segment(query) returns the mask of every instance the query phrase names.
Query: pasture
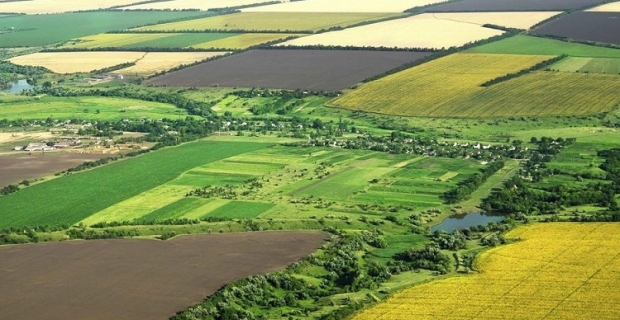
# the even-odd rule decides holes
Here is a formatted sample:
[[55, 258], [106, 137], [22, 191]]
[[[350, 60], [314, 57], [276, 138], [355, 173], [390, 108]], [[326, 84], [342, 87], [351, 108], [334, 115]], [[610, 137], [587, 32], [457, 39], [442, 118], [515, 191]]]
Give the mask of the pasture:
[[467, 52], [478, 53], [507, 54], [559, 55], [565, 54], [569, 56], [580, 57], [620, 58], [620, 49], [607, 48], [583, 44], [550, 39], [524, 35], [517, 35], [508, 38], [468, 49]]
[[9, 120], [24, 119], [45, 119], [49, 118], [61, 120], [76, 119], [108, 121], [145, 118], [157, 120], [164, 118], [185, 118], [187, 115], [187, 111], [168, 104], [132, 99], [108, 97], [52, 97], [46, 96], [36, 100], [8, 103], [3, 103], [0, 109], [0, 118]]
[[135, 30], [162, 31], [217, 30], [240, 31], [273, 31], [286, 32], [313, 31], [337, 27], [340, 28], [345, 27], [363, 22], [367, 22], [397, 15], [381, 13], [291, 13], [249, 12], [247, 13], [237, 13], [170, 23], [154, 25], [135, 29]]
[[[188, 9], [197, 9], [202, 11], [206, 11], [210, 9], [214, 9], [235, 7], [266, 2], [271, 2], [268, 0], [211, 0], [207, 2], [202, 0], [172, 0], [170, 1], [165, 1], [153, 2], [138, 4], [132, 6], [128, 6], [122, 9], [131, 10], [170, 10], [174, 11]], [[141, 2], [139, 1], [135, 1], [134, 3]]]
[[464, 0], [462, 1], [452, 2], [444, 4], [439, 4], [426, 9], [427, 12], [481, 12], [494, 11], [498, 12], [505, 11], [560, 11], [573, 10], [597, 5], [606, 2], [603, 0], [547, 0], [543, 1], [537, 0], [521, 0], [517, 1], [509, 0]]
[[[102, 11], [100, 12], [88, 12], [42, 15], [18, 15], [0, 19], [0, 31], [6, 31], [0, 33], [0, 47], [22, 47], [43, 46], [58, 43], [85, 36], [102, 33], [107, 31], [124, 29], [152, 24], [184, 18], [205, 16], [209, 13], [188, 11], [180, 12], [150, 12]], [[28, 2], [14, 2], [21, 5]]]
[[424, 57], [430, 53], [420, 52], [355, 51], [331, 50], [252, 50], [170, 73], [149, 80], [146, 82], [157, 86], [200, 87], [207, 87], [211, 86], [228, 87], [289, 89], [293, 90], [298, 89], [318, 91], [337, 91], [360, 82], [367, 78]]
[[472, 113], [460, 103], [466, 97], [489, 88], [484, 88], [480, 86], [484, 82], [494, 78], [525, 69], [551, 57], [548, 56], [516, 55], [464, 54], [460, 53], [451, 55], [414, 67], [363, 85], [330, 102], [331, 105], [348, 109], [399, 115], [436, 116], [477, 116], [479, 113]]
[[[121, 161], [96, 169], [41, 183], [7, 196], [0, 197], [0, 204], [4, 209], [0, 215], [0, 228], [13, 226], [40, 225], [73, 224], [95, 213], [174, 179], [189, 169], [238, 154], [266, 147], [268, 145], [259, 143], [227, 143], [199, 141]], [[147, 168], [156, 168], [158, 175], [154, 174]], [[73, 190], [70, 194], [65, 190]], [[46, 207], [42, 210], [41, 205]]]
[[533, 30], [533, 33], [539, 35], [548, 35], [556, 37], [561, 37], [576, 40], [620, 45], [620, 34], [616, 31], [620, 29], [620, 19], [618, 19], [618, 13], [610, 12], [576, 12], [562, 17], [556, 20], [551, 21]]
[[491, 249], [482, 253], [477, 259], [475, 266], [478, 273], [443, 279], [419, 285], [394, 294], [385, 301], [358, 314], [353, 320], [372, 320], [420, 318], [465, 319], [502, 319], [509, 315], [513, 319], [617, 319], [620, 315], [615, 303], [615, 291], [608, 289], [618, 285], [617, 269], [620, 264], [620, 252], [618, 248], [620, 225], [609, 223], [578, 224], [574, 223], [558, 223], [554, 224], [538, 224], [519, 228], [508, 233], [505, 237], [521, 240], [509, 245]]
[[238, 34], [232, 33], [159, 33], [122, 33], [120, 34], [101, 34], [79, 38], [62, 47], [65, 48], [84, 48], [88, 49], [99, 48], [180, 48], [189, 47], [198, 44], [236, 36]]
[[379, 2], [372, 0], [307, 0], [305, 1], [293, 1], [251, 8], [242, 9], [243, 12], [304, 12], [308, 13], [317, 12], [349, 13], [354, 12], [360, 12], [375, 13], [379, 12], [394, 13], [400, 13], [408, 9], [441, 2], [444, 0], [392, 0], [385, 2]]
[[[432, 14], [423, 14], [406, 18], [398, 19], [336, 31], [328, 32], [295, 39], [279, 44], [281, 46], [307, 46], [311, 45], [334, 46], [375, 47], [402, 48], [427, 48], [438, 49], [461, 46], [467, 43], [503, 34], [503, 31], [486, 28], [474, 24], [434, 18]], [[391, 37], [385, 37], [388, 33]]]
[[[3, 317], [14, 319], [44, 319], [91, 318], [94, 312], [98, 317], [110, 319], [159, 319], [171, 317], [177, 312], [200, 301], [224, 285], [248, 276], [273, 272], [285, 267], [318, 249], [324, 242], [326, 235], [321, 232], [263, 232], [184, 236], [165, 241], [147, 240], [127, 240], [70, 241], [21, 246], [0, 246], [0, 258], [3, 262], [3, 268], [0, 272], [0, 292], [5, 298], [0, 301]], [[33, 259], [46, 261], [44, 267], [32, 263]]]
[[541, 12], [465, 12], [443, 13], [435, 13], [431, 15], [438, 19], [477, 24], [478, 25], [491, 24], [511, 28], [523, 29], [527, 30], [538, 23], [561, 13], [556, 11], [543, 11]]
[[613, 74], [620, 75], [620, 58], [598, 58], [576, 57], [570, 57], [548, 67], [552, 70], [571, 72], [594, 73]]

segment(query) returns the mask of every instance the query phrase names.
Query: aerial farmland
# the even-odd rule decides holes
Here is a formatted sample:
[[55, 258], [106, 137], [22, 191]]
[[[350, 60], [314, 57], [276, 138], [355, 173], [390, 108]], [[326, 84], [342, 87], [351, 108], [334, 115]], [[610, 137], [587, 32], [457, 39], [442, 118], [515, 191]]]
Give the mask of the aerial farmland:
[[384, 0], [327, 0], [271, 1], [242, 0], [66, 1], [0, 1], [0, 262], [0, 319], [294, 319], [299, 320], [406, 319], [618, 319], [614, 296], [620, 192], [620, 47], [617, 37], [618, 3], [599, 0]]

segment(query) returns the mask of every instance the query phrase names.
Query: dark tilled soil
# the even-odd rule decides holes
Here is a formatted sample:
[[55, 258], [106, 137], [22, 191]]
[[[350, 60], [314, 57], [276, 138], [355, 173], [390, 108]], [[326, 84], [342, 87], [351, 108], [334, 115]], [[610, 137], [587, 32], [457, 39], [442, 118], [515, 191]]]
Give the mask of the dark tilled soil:
[[109, 155], [97, 154], [57, 153], [42, 155], [42, 152], [34, 152], [30, 155], [26, 152], [16, 155], [8, 155], [0, 156], [0, 188], [12, 184], [18, 183], [24, 180], [31, 180], [54, 174], [77, 166], [87, 161], [92, 161], [111, 156]]
[[464, 0], [455, 2], [433, 6], [425, 10], [428, 12], [478, 12], [501, 11], [562, 11], [593, 6], [600, 3], [604, 3], [604, 0]]
[[259, 88], [322, 91], [335, 92], [354, 85], [368, 78], [430, 55], [429, 52], [361, 51], [327, 50], [253, 50], [209, 62], [158, 77], [147, 82], [158, 86], [205, 87], [217, 86], [224, 87]]
[[543, 25], [533, 31], [534, 34], [543, 35], [549, 35], [563, 37], [576, 40], [581, 40], [614, 44], [620, 45], [620, 13], [606, 12], [578, 12], [564, 16]]
[[250, 233], [183, 236], [166, 241], [150, 240], [110, 240], [76, 241], [8, 246], [0, 247], [0, 319], [132, 319], [165, 319], [201, 301], [225, 284], [250, 275], [262, 274], [278, 270], [318, 249], [324, 242], [325, 234], [318, 232], [254, 232]]

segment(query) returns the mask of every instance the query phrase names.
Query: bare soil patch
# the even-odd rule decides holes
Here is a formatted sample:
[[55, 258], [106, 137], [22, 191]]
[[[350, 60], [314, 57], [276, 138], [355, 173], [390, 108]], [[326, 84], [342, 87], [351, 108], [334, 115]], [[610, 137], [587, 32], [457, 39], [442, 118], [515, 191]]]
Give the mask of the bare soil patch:
[[87, 161], [93, 161], [111, 156], [104, 154], [86, 154], [72, 153], [48, 152], [44, 155], [40, 152], [32, 152], [29, 156], [28, 152], [21, 152], [16, 154], [0, 155], [0, 188], [10, 184], [18, 183], [24, 180], [31, 180], [51, 175], [77, 166]]
[[360, 82], [365, 79], [429, 55], [431, 53], [423, 52], [358, 51], [332, 50], [253, 50], [202, 64], [158, 77], [148, 81], [149, 84], [160, 86], [201, 87], [217, 86], [226, 87], [289, 89], [336, 91], [349, 87]]
[[0, 247], [0, 297], [0, 319], [165, 319], [186, 308], [199, 302], [225, 284], [250, 275], [261, 274], [279, 270], [316, 250], [324, 241], [325, 233], [309, 232], [262, 232], [185, 236], [166, 241], [144, 240], [113, 240], [77, 241], [9, 246]]
[[620, 45], [620, 12], [576, 12], [545, 24], [538, 28], [534, 29], [533, 33], [540, 35], [550, 35], [558, 37], [563, 37], [576, 40], [582, 40], [596, 42], [600, 42]]
[[592, 6], [605, 2], [604, 0], [519, 0], [462, 0], [464, 1], [453, 2], [445, 4], [441, 4], [428, 8], [426, 12], [478, 12], [501, 11], [562, 11]]

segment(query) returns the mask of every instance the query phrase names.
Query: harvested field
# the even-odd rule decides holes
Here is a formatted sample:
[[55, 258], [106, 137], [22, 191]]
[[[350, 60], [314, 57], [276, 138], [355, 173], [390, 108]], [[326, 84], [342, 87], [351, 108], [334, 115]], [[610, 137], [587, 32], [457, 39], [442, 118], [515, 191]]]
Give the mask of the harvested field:
[[[337, 31], [329, 32], [291, 40], [278, 45], [303, 46], [314, 45], [337, 46], [376, 47], [419, 48], [430, 48], [437, 49], [462, 46], [467, 43], [503, 34], [502, 31], [482, 27], [475, 24], [436, 19], [432, 14], [423, 14], [407, 18], [399, 19]], [[386, 37], [387, 33], [391, 36]]]
[[206, 11], [210, 9], [233, 7], [266, 2], [270, 2], [270, 0], [212, 0], [208, 1], [200, 0], [171, 0], [173, 1], [156, 2], [124, 7], [125, 10], [173, 10], [194, 9], [198, 9], [202, 11]]
[[437, 13], [431, 14], [438, 19], [477, 24], [478, 25], [491, 24], [511, 28], [524, 29], [528, 29], [540, 22], [561, 13], [556, 11], [545, 11], [543, 12], [467, 12], [445, 13]]
[[165, 319], [186, 308], [197, 303], [226, 284], [251, 275], [268, 273], [281, 269], [318, 249], [324, 242], [325, 234], [318, 232], [253, 232], [249, 233], [184, 236], [165, 241], [145, 240], [110, 240], [74, 241], [0, 247], [0, 258], [4, 267], [0, 270], [0, 287], [2, 318], [11, 319], [90, 319], [94, 316], [103, 319]]
[[8, 60], [18, 65], [41, 66], [45, 67], [56, 73], [65, 73], [88, 72], [93, 70], [105, 68], [124, 63], [133, 62], [145, 56], [145, 52], [53, 52], [49, 53], [37, 53], [15, 57]]
[[422, 319], [619, 319], [620, 311], [617, 307], [618, 291], [614, 290], [620, 283], [620, 279], [617, 274], [620, 263], [620, 250], [617, 244], [619, 240], [620, 223], [561, 223], [549, 224], [545, 223], [522, 227], [507, 233], [506, 238], [520, 239], [515, 243], [488, 250], [478, 256], [475, 267], [478, 273], [439, 280], [419, 285], [394, 294], [385, 301], [360, 313], [353, 320]]
[[523, 0], [516, 1], [511, 0], [463, 0], [430, 7], [425, 11], [430, 12], [464, 12], [515, 11], [561, 11], [572, 10], [586, 7], [590, 7], [605, 2], [605, 0]]
[[375, 20], [397, 15], [380, 13], [294, 13], [248, 12], [223, 15], [199, 19], [188, 20], [144, 27], [134, 30], [163, 31], [213, 30], [246, 31], [289, 31], [293, 32], [306, 31], [314, 31], [336, 27], [346, 27], [363, 22]]
[[162, 71], [168, 70], [183, 64], [190, 64], [210, 58], [219, 56], [229, 53], [227, 52], [149, 52], [133, 66], [113, 72], [113, 73], [128, 75], [150, 75]]
[[522, 35], [518, 35], [472, 48], [466, 51], [469, 52], [477, 53], [510, 54], [557, 55], [565, 54], [576, 57], [590, 57], [613, 58], [620, 58], [620, 49], [608, 48], [563, 41], [545, 38]]
[[605, 4], [586, 10], [588, 12], [620, 12], [620, 2], [614, 2], [606, 4]]
[[0, 47], [32, 47], [60, 43], [85, 36], [107, 32], [113, 30], [118, 30], [164, 22], [184, 18], [209, 15], [209, 13], [188, 11], [178, 12], [157, 12], [153, 11], [147, 12], [109, 11], [88, 12], [57, 14], [27, 15], [19, 15], [7, 17], [0, 19]]
[[33, 180], [54, 174], [74, 167], [86, 161], [92, 161], [107, 157], [110, 155], [96, 154], [89, 154], [49, 152], [44, 155], [39, 152], [35, 152], [29, 155], [27, 152], [17, 154], [0, 156], [0, 188], [12, 184], [16, 184], [24, 180]]
[[189, 46], [189, 47], [203, 49], [219, 49], [242, 50], [265, 43], [285, 39], [289, 37], [301, 36], [302, 35], [290, 34], [281, 34], [283, 33], [276, 34], [248, 33], [225, 38]]
[[0, 2], [0, 12], [22, 13], [31, 14], [43, 14], [90, 10], [104, 9], [116, 6], [132, 4], [141, 1], [139, 0], [90, 0], [86, 1], [64, 0], [33, 0], [30, 1]]
[[101, 34], [84, 37], [74, 40], [74, 43], [67, 44], [62, 48], [85, 48], [89, 49], [98, 48], [108, 48], [112, 47], [117, 48], [179, 48], [188, 47], [193, 45], [216, 40], [238, 35], [234, 33], [139, 33], [123, 33], [121, 34]]
[[548, 67], [552, 70], [570, 72], [600, 73], [617, 75], [620, 74], [620, 58], [598, 58], [576, 57], [570, 57]]
[[155, 85], [190, 87], [205, 87], [212, 86], [249, 88], [254, 87], [268, 88], [337, 91], [355, 84], [367, 78], [429, 55], [429, 53], [419, 52], [346, 51], [337, 50], [253, 50], [213, 61], [151, 79], [148, 83]]
[[279, 4], [243, 9], [242, 12], [334, 12], [339, 13], [346, 12], [390, 12], [395, 13], [402, 12], [408, 9], [446, 1], [444, 0], [391, 0], [387, 1], [363, 0], [307, 0], [301, 1], [286, 2]]
[[620, 17], [620, 13], [602, 12], [576, 12], [545, 24], [533, 30], [533, 34], [544, 35], [549, 35], [557, 37], [562, 37], [576, 40], [607, 43], [620, 45]]

